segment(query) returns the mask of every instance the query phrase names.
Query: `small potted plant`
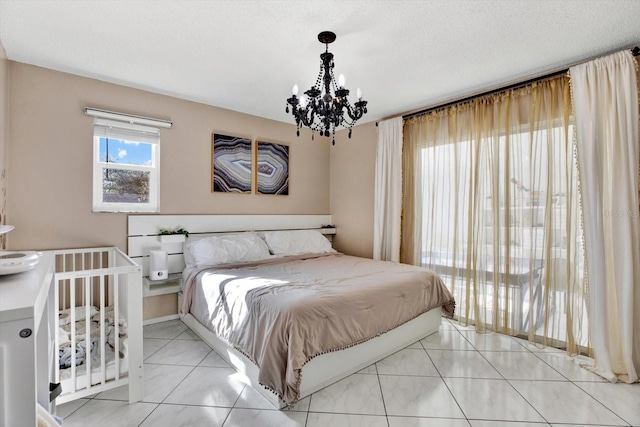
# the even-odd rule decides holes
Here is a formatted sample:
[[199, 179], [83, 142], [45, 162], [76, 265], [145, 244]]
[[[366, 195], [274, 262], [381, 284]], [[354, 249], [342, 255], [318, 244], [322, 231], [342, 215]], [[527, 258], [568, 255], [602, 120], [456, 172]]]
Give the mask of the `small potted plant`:
[[184, 242], [189, 235], [189, 232], [185, 229], [181, 227], [178, 227], [174, 229], [159, 228], [159, 238], [161, 243], [177, 243]]

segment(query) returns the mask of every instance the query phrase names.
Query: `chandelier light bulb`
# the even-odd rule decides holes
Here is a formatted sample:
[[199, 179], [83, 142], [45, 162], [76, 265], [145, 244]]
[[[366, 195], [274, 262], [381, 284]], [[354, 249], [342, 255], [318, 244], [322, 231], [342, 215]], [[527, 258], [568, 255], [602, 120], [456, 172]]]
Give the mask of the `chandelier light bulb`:
[[358, 87], [356, 92], [358, 100], [361, 100], [362, 96], [362, 93], [360, 87], [359, 89]]
[[306, 107], [307, 99], [306, 95], [303, 94], [300, 98], [300, 105], [302, 108]]
[[343, 74], [340, 74], [339, 77], [339, 86], [340, 88], [344, 88], [345, 82], [345, 78]]
[[295, 83], [292, 90], [292, 94], [295, 96], [297, 96], [299, 91], [298, 85], [296, 84]]

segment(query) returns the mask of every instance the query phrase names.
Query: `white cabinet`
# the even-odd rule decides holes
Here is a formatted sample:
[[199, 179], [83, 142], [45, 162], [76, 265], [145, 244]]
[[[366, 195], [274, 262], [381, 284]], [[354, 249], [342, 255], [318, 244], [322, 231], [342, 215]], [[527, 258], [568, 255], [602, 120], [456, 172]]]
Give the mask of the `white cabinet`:
[[52, 379], [53, 365], [53, 344], [51, 340], [54, 335], [49, 326], [54, 324], [56, 312], [53, 306], [55, 286], [52, 285], [54, 269], [53, 254], [42, 253], [38, 265], [29, 271], [12, 275], [0, 276], [0, 427], [32, 427], [36, 425], [36, 401], [51, 413], [55, 409], [53, 404], [49, 402], [49, 385]]

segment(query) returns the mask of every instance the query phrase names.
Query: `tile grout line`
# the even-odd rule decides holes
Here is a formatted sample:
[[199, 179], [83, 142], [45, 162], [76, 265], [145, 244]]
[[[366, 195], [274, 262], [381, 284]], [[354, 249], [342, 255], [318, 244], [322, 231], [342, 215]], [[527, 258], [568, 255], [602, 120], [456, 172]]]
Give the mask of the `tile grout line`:
[[[174, 366], [191, 366], [191, 370], [186, 374], [182, 380], [178, 382], [156, 406], [153, 411], [149, 414], [145, 418], [140, 425], [156, 411], [160, 406], [164, 404], [166, 400], [186, 379], [199, 365], [208, 355], [212, 350], [202, 358], [198, 364], [194, 366], [190, 365], [178, 365], [174, 363], [172, 364], [159, 364], [157, 365]], [[171, 339], [161, 347], [157, 349], [154, 353], [148, 356], [145, 360], [149, 358], [169, 344], [174, 341], [183, 341], [177, 338], [189, 328], [185, 327], [185, 328], [182, 332], [178, 333], [175, 337]], [[143, 368], [145, 364], [154, 364], [152, 363], [146, 363], [143, 360]], [[143, 401], [144, 403], [144, 396]], [[144, 335], [143, 338], [144, 341]]]
[[[178, 338], [181, 334], [190, 329], [180, 320], [181, 324], [186, 328], [173, 339], [170, 341], [192, 341], [201, 342], [209, 348], [209, 352], [199, 361], [197, 365], [193, 366], [191, 370], [185, 376], [167, 395], [161, 403], [162, 405], [170, 395], [186, 380], [189, 375], [191, 375], [210, 354], [215, 351], [206, 344], [203, 340], [198, 337], [197, 340], [179, 340]], [[231, 407], [227, 416], [221, 425], [222, 426], [227, 419], [238, 400], [240, 396], [246, 387], [246, 384], [238, 395], [234, 403]], [[186, 365], [169, 364], [172, 366], [184, 366]], [[203, 405], [206, 407], [216, 407], [218, 406]], [[219, 406], [222, 408], [228, 408], [223, 406]], [[191, 366], [190, 364], [185, 366]]]
[[[571, 382], [575, 382], [573, 381], [561, 372], [555, 368], [545, 360], [538, 355], [537, 353], [533, 352], [532, 353], [537, 359], [541, 361], [547, 365], [568, 381]], [[563, 356], [568, 357], [565, 352]]]
[[309, 394], [309, 405], [306, 412], [305, 425], [305, 427], [307, 427], [308, 423], [309, 423], [309, 419], [311, 404], [312, 398], [314, 393], [313, 392], [310, 396]]
[[[538, 409], [534, 407], [532, 403], [527, 400], [515, 387], [496, 367], [478, 350], [478, 352], [483, 359], [493, 368], [512, 389], [532, 408], [546, 423], [551, 424], [538, 410]], [[529, 350], [525, 348], [527, 351]]]
[[570, 382], [576, 387], [583, 392], [592, 398], [605, 408], [608, 410], [629, 426], [632, 426], [632, 424], [622, 417], [622, 415], [614, 411], [594, 396], [574, 382], [572, 381], [568, 381]]
[[[236, 399], [231, 407], [225, 418], [220, 426], [223, 427], [229, 418], [232, 412], [236, 407], [235, 406], [240, 398], [240, 397], [248, 385], [245, 384], [243, 388], [236, 398]], [[237, 408], [240, 409], [244, 409], [242, 408]]]
[[625, 422], [630, 426], [632, 425], [624, 419], [624, 418], [594, 397], [585, 390], [580, 387], [573, 381], [552, 366], [545, 360], [538, 356], [537, 352], [532, 351], [522, 344], [514, 337], [509, 337], [523, 347], [528, 353], [533, 355], [535, 359], [543, 363], [566, 380], [564, 381], [549, 379], [550, 380], [541, 379], [508, 379], [502, 375], [492, 363], [479, 351], [482, 356], [505, 380], [548, 424], [552, 423], [546, 419], [515, 387], [510, 381], [550, 382], [558, 382], [563, 383], [567, 381], [591, 397], [624, 422]]
[[[462, 335], [464, 339], [468, 341], [469, 343], [482, 358], [494, 369], [502, 379], [504, 381], [533, 409], [548, 425], [550, 422], [526, 399], [500, 371], [487, 359], [480, 349], [479, 349], [462, 333], [458, 329], [458, 332]], [[516, 345], [517, 344], [524, 348], [525, 352], [529, 354], [534, 354], [530, 350], [516, 341]], [[521, 351], [494, 351], [497, 352], [512, 352], [521, 353]], [[455, 397], [444, 380], [444, 376], [443, 379], [453, 397]], [[508, 337], [515, 341], [513, 337], [507, 336]], [[482, 350], [485, 351], [492, 351], [490, 350]], [[469, 421], [468, 417], [467, 419], [468, 423]], [[469, 379], [474, 379], [473, 377]], [[522, 381], [527, 381], [526, 379]], [[457, 404], [457, 398], [456, 401]]]
[[[467, 415], [462, 408], [460, 404], [451, 390], [445, 380], [440, 371], [425, 348], [425, 352], [430, 362], [432, 363], [442, 382], [447, 389], [451, 396], [454, 400], [460, 411], [463, 415], [468, 424], [471, 426], [471, 424]], [[424, 349], [424, 346], [421, 342], [421, 344]], [[439, 330], [438, 333], [439, 335]]]
[[376, 371], [376, 375], [378, 382], [381, 395], [382, 399], [383, 407], [385, 415], [385, 419], [387, 423], [387, 427], [390, 427], [389, 418], [388, 412], [387, 412], [383, 389], [381, 383], [380, 376], [377, 365], [377, 362], [373, 364]]
[[159, 408], [161, 404], [159, 402], [148, 415], [144, 417], [144, 418], [138, 425], [138, 427], [142, 426], [147, 419]]
[[[66, 416], [65, 418], [67, 418], [74, 414], [76, 412], [81, 408], [87, 404], [94, 399], [89, 398], [85, 398], [86, 400], [85, 402], [73, 411]], [[72, 401], [70, 402], [65, 403], [65, 405], [69, 403], [74, 402]], [[57, 409], [56, 407], [56, 411], [57, 413]], [[81, 400], [79, 399], [78, 399], [76, 400]]]
[[[162, 340], [167, 340], [167, 342], [158, 348], [150, 354], [147, 357], [143, 359], [143, 363], [149, 358], [151, 357], [167, 345], [173, 340], [169, 339], [166, 339], [166, 338]], [[146, 338], [147, 339], [161, 339], [159, 338]], [[144, 339], [145, 339], [143, 336], [143, 350], [144, 348]]]
[[[192, 369], [185, 375], [183, 379], [176, 384], [162, 400], [161, 402], [157, 403], [156, 407], [151, 411], [139, 425], [139, 427], [156, 411], [177, 388], [181, 384], [185, 381], [188, 376], [193, 372], [198, 365], [192, 367]], [[167, 345], [173, 341], [177, 339], [177, 337], [181, 335], [185, 331], [179, 333], [176, 337], [170, 340], [165, 345], [158, 349], [154, 353], [154, 354]], [[176, 364], [165, 365], [168, 366], [176, 366]], [[143, 360], [143, 370], [145, 363]], [[201, 363], [204, 358], [199, 362]], [[177, 366], [183, 366], [182, 364]], [[143, 403], [144, 401], [144, 395], [143, 397]], [[149, 356], [150, 358], [153, 354]], [[152, 364], [151, 362], [147, 364]]]

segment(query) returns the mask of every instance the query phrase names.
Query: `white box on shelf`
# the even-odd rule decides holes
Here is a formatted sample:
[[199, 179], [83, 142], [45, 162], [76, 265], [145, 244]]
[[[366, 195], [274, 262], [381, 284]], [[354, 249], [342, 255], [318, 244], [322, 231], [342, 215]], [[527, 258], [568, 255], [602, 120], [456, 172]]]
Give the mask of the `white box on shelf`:
[[152, 280], [163, 280], [167, 278], [168, 274], [168, 252], [164, 250], [150, 250], [150, 271], [149, 278]]

